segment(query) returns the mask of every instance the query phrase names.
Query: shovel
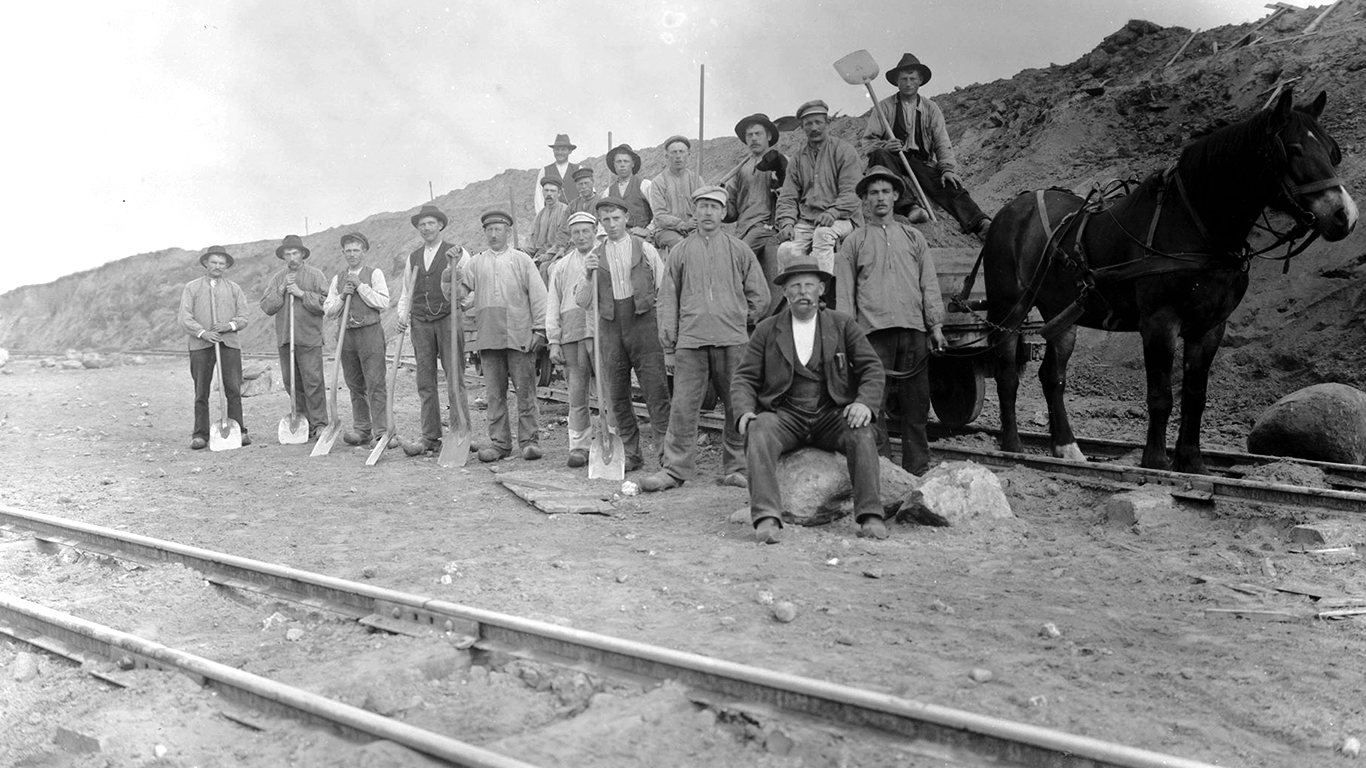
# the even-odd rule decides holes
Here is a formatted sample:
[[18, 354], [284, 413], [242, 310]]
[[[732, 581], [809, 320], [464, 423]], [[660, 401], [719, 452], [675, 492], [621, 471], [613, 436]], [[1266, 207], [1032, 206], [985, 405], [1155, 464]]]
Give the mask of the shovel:
[[329, 453], [341, 430], [341, 421], [337, 406], [337, 396], [341, 378], [341, 366], [342, 348], [349, 319], [349, 308], [351, 295], [347, 295], [345, 298], [334, 362], [331, 387], [329, 393], [329, 422], [319, 437], [310, 455], [312, 457], [324, 456]]
[[[883, 112], [870, 83], [879, 73], [878, 66], [867, 50], [859, 50], [844, 57], [834, 63], [834, 67], [846, 83], [853, 85], [864, 85], [873, 103], [873, 110], [877, 115], [887, 136], [892, 138], [894, 134], [888, 118]], [[937, 217], [930, 202], [920, 186], [903, 153], [899, 151], [896, 154], [919, 200], [929, 215], [931, 222], [938, 222]]]
[[366, 460], [366, 465], [371, 466], [375, 465], [397, 433], [394, 410], [397, 377], [405, 335], [405, 331], [400, 331], [389, 374], [386, 413], [387, 417], [387, 429], [380, 437]]
[[278, 440], [280, 444], [305, 444], [308, 440], [308, 425], [306, 420], [301, 419], [297, 411], [297, 399], [293, 396], [297, 386], [295, 352], [294, 317], [294, 295], [288, 294], [288, 303], [290, 376], [290, 414], [286, 417], [282, 418], [278, 427]]
[[600, 315], [596, 275], [589, 275], [594, 282], [592, 288], [592, 309], [594, 321], [594, 366], [598, 403], [598, 424], [590, 444], [588, 474], [589, 479], [602, 479], [623, 480], [625, 476], [625, 464], [624, 447], [621, 439], [614, 429], [609, 429], [607, 415], [609, 403], [606, 397], [602, 376]]
[[[209, 434], [209, 447], [212, 452], [242, 448], [241, 428], [237, 421], [228, 417], [226, 394], [222, 378], [223, 368], [221, 353], [221, 342], [214, 342], [216, 362], [215, 374], [220, 395], [220, 417], [211, 428]], [[210, 300], [211, 326], [217, 326], [215, 307], [211, 291]]]
[[[451, 364], [446, 373], [452, 384], [450, 426], [438, 458], [438, 465], [444, 467], [463, 467], [469, 458], [471, 441], [471, 430], [464, 382], [463, 327], [462, 313], [457, 296], [457, 286], [453, 284], [451, 302]], [[450, 259], [454, 268], [455, 256]], [[458, 253], [454, 248], [449, 253]]]

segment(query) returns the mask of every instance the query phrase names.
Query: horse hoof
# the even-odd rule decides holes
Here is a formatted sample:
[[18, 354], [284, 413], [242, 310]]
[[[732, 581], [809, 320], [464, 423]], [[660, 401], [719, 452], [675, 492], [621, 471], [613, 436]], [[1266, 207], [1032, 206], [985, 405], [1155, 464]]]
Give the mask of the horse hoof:
[[1054, 446], [1053, 452], [1055, 457], [1067, 460], [1083, 462], [1087, 461], [1085, 454], [1081, 451], [1076, 443], [1074, 442], [1064, 445]]

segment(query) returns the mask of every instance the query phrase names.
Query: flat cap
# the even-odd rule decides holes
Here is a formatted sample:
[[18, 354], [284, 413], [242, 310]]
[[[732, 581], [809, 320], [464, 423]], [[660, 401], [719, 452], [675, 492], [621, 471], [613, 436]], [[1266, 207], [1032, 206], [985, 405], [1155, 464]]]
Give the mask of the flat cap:
[[579, 211], [570, 216], [566, 223], [566, 229], [576, 224], [583, 223], [591, 225], [596, 228], [598, 224], [596, 217], [585, 211]]
[[829, 116], [829, 108], [827, 103], [822, 100], [816, 99], [803, 104], [796, 110], [795, 117], [799, 121], [808, 115], [818, 114]]
[[681, 135], [674, 135], [665, 140], [662, 145], [665, 150], [674, 143], [681, 142], [690, 149], [692, 147], [689, 139]]
[[541, 179], [540, 184], [542, 186], [550, 185], [561, 189], [563, 185], [561, 178], [547, 176]]
[[572, 175], [573, 180], [576, 182], [585, 179], [592, 180], [595, 174], [593, 169], [588, 167], [579, 167]]
[[601, 211], [603, 207], [615, 207], [629, 214], [629, 206], [622, 198], [612, 196], [602, 198], [595, 203], [595, 210]]
[[361, 232], [350, 232], [341, 236], [340, 243], [343, 247], [349, 242], [355, 242], [361, 245], [364, 250], [369, 250], [370, 244], [367, 238]]
[[481, 225], [486, 227], [492, 224], [502, 223], [511, 226], [513, 222], [512, 216], [503, 210], [496, 209], [483, 213], [480, 218]]
[[700, 200], [705, 199], [712, 200], [724, 206], [728, 203], [728, 196], [726, 190], [722, 187], [714, 185], [708, 185], [699, 188], [694, 192], [691, 199], [695, 203]]

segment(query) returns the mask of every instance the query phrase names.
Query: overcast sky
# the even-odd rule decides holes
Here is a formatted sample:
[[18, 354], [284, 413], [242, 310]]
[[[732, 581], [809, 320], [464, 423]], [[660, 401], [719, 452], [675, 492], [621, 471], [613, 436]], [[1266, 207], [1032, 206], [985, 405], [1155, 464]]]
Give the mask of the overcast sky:
[[[533, 168], [551, 161], [547, 145], [562, 131], [580, 145], [574, 160], [605, 152], [609, 130], [616, 141], [648, 147], [675, 133], [697, 135], [699, 65], [706, 64], [706, 136], [725, 136], [740, 117], [758, 111], [784, 116], [810, 98], [823, 98], [837, 111], [859, 114], [869, 106], [864, 90], [843, 83], [831, 63], [849, 52], [866, 47], [884, 70], [909, 50], [934, 70], [928, 95], [1078, 58], [1132, 17], [1196, 30], [1261, 18], [1264, 0], [865, 0], [539, 2], [516, 0], [387, 3], [346, 0], [235, 2], [122, 2], [65, 2], [12, 4], [0, 53], [6, 94], [6, 261], [0, 272], [0, 293], [150, 250], [280, 238], [285, 234], [355, 222], [375, 212], [407, 209], [426, 201], [429, 180], [438, 195], [509, 168]], [[879, 78], [880, 96], [892, 92]]]

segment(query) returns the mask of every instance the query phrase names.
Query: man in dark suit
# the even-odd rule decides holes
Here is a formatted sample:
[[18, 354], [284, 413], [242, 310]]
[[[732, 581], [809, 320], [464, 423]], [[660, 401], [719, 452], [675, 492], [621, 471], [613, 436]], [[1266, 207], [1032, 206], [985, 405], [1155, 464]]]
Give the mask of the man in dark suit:
[[880, 359], [853, 318], [820, 305], [831, 275], [819, 268], [811, 254], [790, 253], [774, 282], [782, 287], [789, 306], [758, 325], [750, 340], [742, 362], [733, 378], [731, 396], [739, 430], [745, 436], [752, 520], [758, 542], [777, 543], [781, 531], [781, 495], [776, 469], [781, 454], [806, 444], [846, 454], [854, 494], [854, 512], [862, 536], [883, 539], [888, 535], [880, 499], [879, 461], [873, 423], [883, 398], [884, 372]]

